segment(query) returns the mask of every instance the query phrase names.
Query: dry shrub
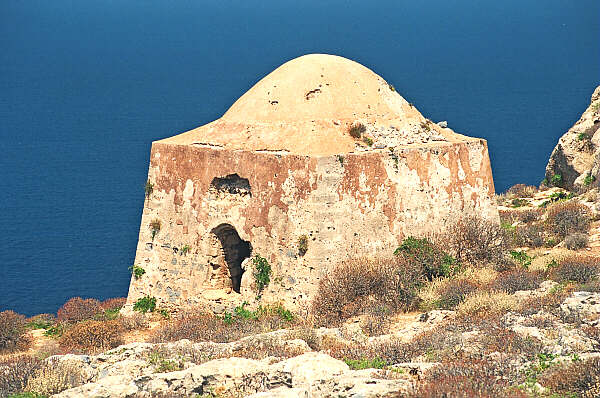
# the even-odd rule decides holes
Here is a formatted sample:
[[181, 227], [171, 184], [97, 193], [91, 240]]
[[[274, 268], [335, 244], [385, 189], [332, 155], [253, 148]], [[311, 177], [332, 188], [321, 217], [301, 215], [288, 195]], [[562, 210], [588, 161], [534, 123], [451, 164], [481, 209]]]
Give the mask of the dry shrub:
[[391, 311], [414, 309], [416, 302], [416, 288], [424, 278], [422, 270], [416, 262], [407, 262], [401, 256], [394, 258], [372, 260], [366, 259], [352, 259], [342, 263], [329, 272], [320, 281], [318, 290], [312, 304], [312, 312], [317, 323], [321, 325], [336, 325], [346, 319], [366, 312], [370, 309], [379, 307], [383, 311]]
[[530, 272], [524, 269], [516, 269], [511, 271], [507, 271], [499, 274], [495, 281], [491, 285], [492, 289], [500, 291], [504, 291], [511, 294], [517, 291], [526, 290], [532, 290], [537, 288], [544, 278], [538, 273]]
[[464, 398], [478, 397], [483, 398], [511, 397], [518, 398], [529, 396], [522, 391], [512, 387], [509, 381], [516, 372], [515, 368], [505, 364], [488, 361], [458, 361], [443, 364], [425, 372], [424, 378], [408, 396], [412, 398], [437, 398], [441, 397]]
[[83, 370], [80, 365], [72, 361], [51, 361], [41, 368], [37, 370], [34, 376], [29, 379], [25, 391], [34, 392], [45, 396], [49, 396], [79, 386], [88, 382], [90, 377]]
[[525, 246], [534, 248], [538, 248], [544, 246], [546, 242], [544, 238], [544, 229], [541, 225], [533, 224], [529, 224], [527, 225], [519, 226], [515, 229], [514, 234], [514, 241], [517, 246]]
[[196, 342], [210, 341], [219, 343], [236, 341], [246, 336], [273, 331], [291, 326], [293, 324], [276, 315], [270, 314], [263, 315], [256, 319], [236, 319], [230, 324], [226, 323], [223, 318], [197, 310], [191, 310], [183, 313], [176, 319], [155, 330], [151, 337], [151, 341], [157, 343], [177, 341], [182, 339], [186, 339]]
[[600, 325], [596, 327], [590, 326], [586, 326], [582, 327], [582, 330], [585, 335], [596, 342], [596, 345], [600, 347]]
[[550, 271], [550, 278], [558, 282], [563, 282], [572, 281], [580, 283], [587, 283], [597, 278], [600, 271], [600, 260], [598, 257], [578, 254], [573, 254], [562, 259], [559, 265], [551, 268]]
[[537, 296], [531, 297], [520, 303], [515, 311], [524, 315], [532, 315], [542, 311], [551, 312], [559, 307], [562, 303], [574, 290], [574, 284], [561, 284], [554, 288], [547, 294], [541, 297]]
[[538, 378], [539, 383], [553, 392], [560, 394], [575, 394], [578, 396], [583, 396], [593, 388], [597, 388], [600, 381], [600, 356], [579, 361], [573, 362], [559, 366], [551, 367]]
[[441, 233], [435, 236], [434, 239], [440, 246], [445, 248], [462, 263], [469, 263], [473, 265], [494, 264], [505, 262], [505, 252], [509, 245], [506, 233], [498, 223], [476, 215], [467, 215], [448, 222], [449, 226]]
[[130, 316], [122, 317], [118, 318], [121, 325], [127, 331], [144, 329], [148, 328], [149, 322], [147, 318], [143, 313], [136, 312]]
[[534, 196], [538, 192], [538, 188], [534, 186], [531, 186], [523, 184], [516, 184], [509, 188], [506, 193], [509, 197], [518, 198], [530, 198]]
[[573, 233], [566, 236], [565, 241], [565, 246], [570, 250], [576, 250], [581, 249], [587, 247], [589, 237], [587, 233]]
[[581, 284], [576, 288], [581, 291], [596, 292], [600, 293], [600, 280], [593, 280], [586, 283], [582, 284]]
[[0, 360], [0, 397], [4, 397], [13, 394], [21, 392], [25, 389], [28, 381], [42, 365], [42, 361], [32, 356], [26, 355], [8, 357]]
[[10, 310], [0, 312], [0, 353], [4, 351], [21, 350], [28, 348], [30, 344], [30, 340], [26, 333], [26, 324], [27, 324], [25, 316], [18, 314]]
[[439, 298], [437, 302], [437, 307], [441, 309], [453, 309], [465, 299], [470, 294], [477, 290], [477, 286], [473, 283], [464, 279], [459, 279], [457, 280], [451, 280], [442, 287], [439, 292]]
[[78, 323], [65, 331], [59, 341], [60, 347], [69, 350], [87, 352], [93, 353], [102, 351], [119, 346], [124, 343], [122, 338], [123, 330], [121, 323], [117, 320], [101, 321], [89, 320]]
[[103, 310], [112, 310], [121, 309], [125, 304], [127, 300], [128, 299], [121, 297], [117, 297], [119, 298], [110, 298], [103, 301], [100, 304]]
[[571, 233], [580, 232], [588, 232], [592, 218], [592, 211], [585, 205], [576, 201], [569, 201], [567, 202], [560, 202], [553, 205], [548, 209], [546, 219], [546, 225], [549, 231], [553, 233], [562, 240]]
[[59, 321], [64, 322], [80, 322], [80, 321], [93, 319], [99, 313], [103, 312], [103, 309], [99, 301], [95, 299], [84, 299], [80, 297], [74, 297], [69, 300], [58, 310], [57, 317]]
[[496, 316], [516, 309], [518, 304], [516, 298], [505, 292], [496, 292], [478, 291], [468, 296], [467, 296], [465, 300], [458, 305], [456, 309], [459, 316], [465, 317], [474, 316]]

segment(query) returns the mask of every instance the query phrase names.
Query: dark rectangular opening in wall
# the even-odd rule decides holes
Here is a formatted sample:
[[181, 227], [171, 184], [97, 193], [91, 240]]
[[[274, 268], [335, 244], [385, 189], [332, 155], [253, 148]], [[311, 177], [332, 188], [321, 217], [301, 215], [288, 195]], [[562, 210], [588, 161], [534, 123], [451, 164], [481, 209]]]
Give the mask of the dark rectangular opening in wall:
[[241, 195], [243, 196], [247, 195], [251, 196], [251, 188], [248, 179], [240, 177], [238, 174], [231, 174], [224, 177], [214, 177], [211, 183], [211, 188], [215, 189], [219, 192], [225, 192], [231, 194]]

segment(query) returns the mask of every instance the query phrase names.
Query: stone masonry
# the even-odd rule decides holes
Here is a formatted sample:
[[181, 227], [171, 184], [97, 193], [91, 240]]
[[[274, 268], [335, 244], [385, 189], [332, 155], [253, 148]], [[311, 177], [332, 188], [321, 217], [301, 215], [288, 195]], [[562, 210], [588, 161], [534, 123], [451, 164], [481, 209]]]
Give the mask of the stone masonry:
[[[339, 262], [353, 256], [371, 256], [391, 253], [405, 237], [439, 229], [446, 218], [457, 212], [473, 211], [492, 219], [497, 219], [497, 211], [493, 200], [494, 188], [486, 141], [461, 135], [426, 119], [387, 82], [362, 65], [338, 56], [312, 54], [289, 61], [261, 80], [243, 96], [218, 120], [188, 132], [152, 143], [148, 178], [154, 188], [144, 204], [135, 264], [146, 271], [140, 279], [132, 278], [125, 311], [130, 311], [135, 300], [147, 295], [156, 297], [159, 307], [174, 310], [183, 306], [199, 305], [218, 313], [246, 301], [251, 303], [280, 301], [293, 310], [308, 305], [319, 280]], [[258, 298], [252, 259], [256, 254], [266, 258], [272, 268], [271, 282]], [[363, 126], [362, 138], [354, 138], [348, 132], [352, 126]], [[152, 235], [151, 222], [159, 220], [162, 227]], [[299, 247], [302, 239], [307, 243], [305, 254]]]

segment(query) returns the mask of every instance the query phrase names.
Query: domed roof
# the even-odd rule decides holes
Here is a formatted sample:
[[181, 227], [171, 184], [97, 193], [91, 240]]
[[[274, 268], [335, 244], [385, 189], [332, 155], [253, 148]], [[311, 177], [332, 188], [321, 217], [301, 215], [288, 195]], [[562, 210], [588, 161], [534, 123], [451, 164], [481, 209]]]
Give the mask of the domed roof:
[[[432, 141], [447, 141], [462, 137], [427, 120], [382, 78], [364, 66], [343, 57], [321, 54], [310, 54], [292, 60], [282, 65], [261, 80], [235, 102], [221, 118], [204, 126], [162, 141], [175, 144], [214, 145], [234, 149], [284, 151], [297, 154], [326, 155], [388, 146], [422, 144]], [[361, 124], [366, 128], [365, 136], [370, 138], [375, 145], [368, 146], [348, 133], [350, 126]]]

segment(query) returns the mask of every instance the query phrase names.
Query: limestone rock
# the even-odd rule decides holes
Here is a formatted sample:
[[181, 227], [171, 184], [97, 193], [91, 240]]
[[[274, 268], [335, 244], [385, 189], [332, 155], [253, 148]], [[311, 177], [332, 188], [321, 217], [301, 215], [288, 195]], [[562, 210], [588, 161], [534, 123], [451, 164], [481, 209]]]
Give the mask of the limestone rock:
[[[576, 191], [598, 186], [598, 177], [600, 177], [600, 86], [598, 86], [592, 95], [590, 105], [585, 111], [580, 118], [559, 140], [551, 155], [546, 168], [546, 178], [549, 183], [569, 190]], [[554, 176], [560, 176], [560, 181], [557, 181], [558, 177]]]

